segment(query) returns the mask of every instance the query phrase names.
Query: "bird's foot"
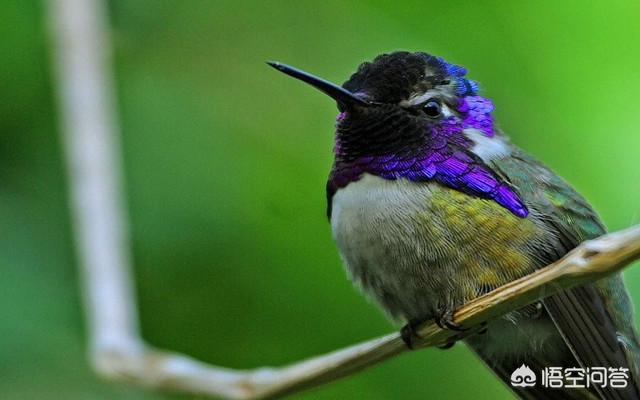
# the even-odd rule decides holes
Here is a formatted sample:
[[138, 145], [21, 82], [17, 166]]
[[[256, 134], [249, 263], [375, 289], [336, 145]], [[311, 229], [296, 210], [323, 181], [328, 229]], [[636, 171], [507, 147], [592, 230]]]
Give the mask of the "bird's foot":
[[441, 329], [446, 330], [450, 330], [458, 332], [464, 332], [469, 330], [469, 328], [466, 328], [457, 323], [453, 319], [453, 310], [446, 308], [442, 309], [438, 316], [435, 318], [435, 322]]
[[406, 325], [402, 327], [400, 331], [401, 337], [408, 349], [413, 350], [413, 338], [419, 338], [416, 332], [417, 327], [424, 321], [417, 319], [410, 319]]
[[[455, 331], [459, 333], [451, 338], [451, 340], [440, 346], [436, 346], [440, 349], [446, 350], [453, 347], [457, 341], [462, 340], [472, 334], [471, 329], [464, 327], [453, 320], [453, 310], [450, 308], [441, 308], [439, 315], [435, 318], [435, 322], [441, 329]], [[486, 333], [486, 323], [483, 323], [480, 329], [475, 333], [482, 334]]]
[[459, 339], [454, 339], [442, 345], [436, 347], [441, 350], [446, 350], [450, 349], [456, 344]]
[[[462, 340], [473, 334], [485, 334], [487, 331], [486, 322], [483, 322], [478, 330], [464, 327], [453, 321], [453, 311], [449, 310], [445, 310], [439, 314], [439, 316], [434, 319], [435, 323], [442, 329], [458, 332], [451, 340], [441, 345], [436, 347], [440, 349], [445, 350], [452, 348], [456, 343], [457, 341]], [[417, 327], [425, 321], [420, 319], [410, 319], [406, 325], [400, 331], [401, 337], [408, 349], [413, 350], [413, 342], [415, 338], [420, 338], [417, 332]]]

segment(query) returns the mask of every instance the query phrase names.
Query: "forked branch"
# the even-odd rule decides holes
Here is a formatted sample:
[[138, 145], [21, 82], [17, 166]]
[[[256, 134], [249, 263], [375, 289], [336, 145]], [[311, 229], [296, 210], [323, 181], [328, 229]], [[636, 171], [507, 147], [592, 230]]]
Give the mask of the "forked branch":
[[[277, 397], [320, 385], [355, 373], [408, 350], [397, 332], [376, 339], [280, 368], [262, 368], [251, 370], [233, 370], [205, 364], [182, 355], [146, 348], [133, 352], [125, 348], [105, 349], [94, 357], [100, 362], [100, 372], [112, 378], [123, 379], [132, 383], [177, 391], [231, 399], [259, 399]], [[640, 259], [640, 225], [626, 230], [606, 235], [584, 243], [564, 258], [530, 275], [499, 288], [461, 307], [454, 315], [454, 322], [467, 326], [473, 327], [569, 287], [599, 279], [620, 270], [634, 260]], [[440, 329], [435, 323], [427, 323], [419, 328], [418, 332], [421, 337], [414, 342], [415, 347], [427, 347], [442, 344], [457, 333]]]
[[[152, 388], [231, 399], [262, 399], [293, 393], [347, 376], [407, 351], [397, 332], [392, 334], [280, 368], [262, 368], [251, 370], [235, 370], [206, 364], [183, 355], [152, 348], [145, 344], [139, 333], [132, 276], [128, 251], [126, 220], [121, 201], [120, 165], [117, 122], [112, 110], [111, 77], [108, 36], [105, 32], [104, 4], [99, 0], [49, 0], [49, 13], [55, 47], [54, 58], [57, 74], [63, 141], [67, 160], [76, 245], [82, 274], [92, 363], [97, 372], [106, 377]], [[631, 262], [640, 258], [640, 225], [584, 243], [561, 260], [528, 276], [504, 286], [463, 306], [453, 315], [456, 323], [473, 327], [568, 287], [596, 280], [620, 270]], [[418, 329], [421, 338], [414, 343], [417, 348], [445, 343], [453, 334], [429, 322]]]

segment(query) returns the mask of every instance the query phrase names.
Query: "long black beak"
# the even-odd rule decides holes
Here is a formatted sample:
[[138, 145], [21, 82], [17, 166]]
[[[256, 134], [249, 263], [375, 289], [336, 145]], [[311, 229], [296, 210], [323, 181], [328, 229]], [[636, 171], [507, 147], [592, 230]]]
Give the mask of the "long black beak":
[[323, 92], [334, 99], [342, 106], [349, 107], [355, 105], [364, 106], [366, 107], [375, 104], [364, 100], [347, 90], [335, 84], [306, 72], [282, 63], [272, 61], [268, 61], [267, 64], [276, 69], [290, 76], [307, 83]]

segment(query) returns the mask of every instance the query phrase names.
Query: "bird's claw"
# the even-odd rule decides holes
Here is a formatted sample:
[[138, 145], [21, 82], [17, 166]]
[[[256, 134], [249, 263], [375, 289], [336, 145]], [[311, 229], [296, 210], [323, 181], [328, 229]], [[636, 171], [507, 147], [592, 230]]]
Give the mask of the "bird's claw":
[[457, 343], [458, 339], [455, 339], [451, 341], [439, 346], [437, 346], [438, 349], [443, 350], [447, 350], [451, 348]]
[[460, 332], [464, 332], [469, 330], [469, 328], [466, 328], [457, 323], [453, 321], [453, 311], [449, 309], [445, 309], [435, 318], [435, 322], [442, 330], [450, 330]]
[[[464, 339], [469, 336], [471, 328], [464, 327], [453, 321], [453, 311], [444, 311], [434, 321], [441, 329], [455, 331], [459, 333], [451, 338], [452, 340], [436, 347], [443, 350], [451, 349], [457, 341]], [[420, 338], [416, 331], [419, 325], [424, 322], [424, 320], [414, 319], [410, 319], [406, 325], [402, 327], [400, 331], [401, 337], [408, 349], [413, 350], [413, 342], [414, 338]], [[474, 331], [478, 334], [485, 334], [487, 331], [486, 322], [482, 322], [480, 330]]]
[[422, 321], [415, 319], [413, 319], [408, 321], [406, 325], [402, 327], [400, 331], [401, 337], [408, 349], [413, 350], [413, 339], [419, 337], [416, 332], [416, 328]]

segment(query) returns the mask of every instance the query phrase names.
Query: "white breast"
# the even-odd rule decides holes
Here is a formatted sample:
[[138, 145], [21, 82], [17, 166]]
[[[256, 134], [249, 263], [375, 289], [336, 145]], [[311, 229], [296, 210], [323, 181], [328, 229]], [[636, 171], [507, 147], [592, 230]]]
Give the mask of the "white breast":
[[355, 282], [374, 298], [392, 315], [396, 317], [421, 313], [432, 308], [434, 298], [425, 294], [432, 281], [426, 282], [425, 278], [430, 256], [428, 237], [424, 232], [424, 221], [420, 221], [420, 215], [424, 215], [431, 193], [431, 184], [411, 182], [403, 179], [395, 180], [386, 180], [366, 173], [359, 181], [350, 183], [347, 187], [341, 189], [334, 195], [331, 222], [333, 235], [350, 277]]
[[[363, 234], [369, 229], [377, 231], [376, 236], [379, 236], [382, 225], [392, 229], [398, 229], [397, 225], [406, 225], [415, 220], [416, 214], [424, 209], [431, 192], [428, 184], [418, 184], [403, 179], [397, 180], [388, 180], [370, 174], [366, 174], [358, 181], [350, 183], [347, 187], [340, 189], [334, 196], [333, 200], [331, 222], [333, 235], [339, 246], [344, 242], [350, 240], [349, 232]], [[404, 229], [412, 229], [408, 225]]]

